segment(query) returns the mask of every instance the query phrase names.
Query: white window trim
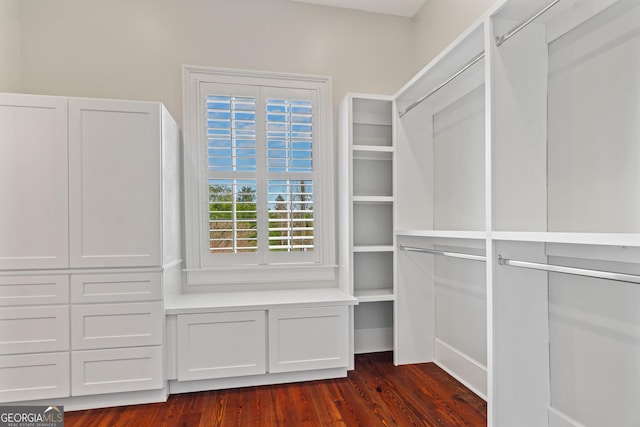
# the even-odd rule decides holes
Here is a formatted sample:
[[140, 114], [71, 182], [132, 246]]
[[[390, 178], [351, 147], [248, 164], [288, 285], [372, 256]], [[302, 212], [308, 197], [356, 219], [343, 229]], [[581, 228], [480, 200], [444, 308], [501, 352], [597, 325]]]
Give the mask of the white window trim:
[[[331, 78], [327, 76], [301, 75], [297, 74], [254, 71], [185, 65], [183, 69], [184, 153], [185, 253], [186, 263], [186, 288], [213, 286], [217, 289], [230, 285], [239, 290], [242, 284], [265, 287], [302, 287], [317, 286], [323, 282], [326, 287], [328, 281], [334, 284], [337, 278], [335, 228], [333, 142]], [[318, 145], [318, 159], [314, 158], [320, 179], [314, 186], [314, 198], [320, 207], [318, 243], [319, 262], [291, 264], [207, 267], [203, 261], [205, 252], [202, 236], [204, 220], [205, 202], [208, 198], [208, 189], [205, 170], [201, 165], [206, 164], [200, 144], [199, 134], [202, 124], [198, 111], [201, 83], [253, 84], [254, 85], [313, 90], [317, 91], [318, 107], [314, 113], [320, 125], [317, 130], [314, 143]]]

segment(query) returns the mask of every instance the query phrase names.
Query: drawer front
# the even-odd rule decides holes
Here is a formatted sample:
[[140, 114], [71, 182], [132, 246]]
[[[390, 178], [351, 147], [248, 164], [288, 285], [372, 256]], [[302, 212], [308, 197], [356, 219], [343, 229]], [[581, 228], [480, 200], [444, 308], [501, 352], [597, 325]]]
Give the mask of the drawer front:
[[144, 390], [159, 389], [163, 387], [163, 371], [162, 350], [161, 346], [99, 350], [77, 351], [72, 352], [71, 360], [72, 382], [71, 392], [73, 396], [126, 392]]
[[71, 338], [72, 350], [126, 347], [134, 347], [146, 345], [162, 345], [163, 318], [161, 302], [151, 302], [149, 303], [100, 304], [74, 305], [71, 309]]
[[69, 277], [65, 275], [60, 276], [16, 276], [0, 277], [0, 307], [7, 306], [34, 305], [64, 304], [69, 302]]
[[0, 356], [0, 402], [9, 402], [68, 397], [70, 393], [70, 375], [69, 352], [61, 353], [32, 354], [24, 355]]
[[0, 308], [0, 354], [10, 354], [44, 352], [64, 351], [69, 349], [69, 306], [37, 306], [35, 307], [18, 307]]
[[264, 311], [251, 311], [247, 312], [213, 313], [182, 315], [177, 315], [178, 357], [178, 381], [218, 378], [262, 374], [266, 372], [265, 350], [266, 342], [266, 316]]
[[127, 274], [93, 274], [71, 275], [71, 301], [74, 303], [93, 303], [126, 302], [159, 300], [162, 298], [161, 279], [161, 273], [131, 273]]
[[348, 310], [346, 306], [328, 307], [269, 310], [269, 369], [271, 373], [330, 368], [346, 367], [348, 362]]

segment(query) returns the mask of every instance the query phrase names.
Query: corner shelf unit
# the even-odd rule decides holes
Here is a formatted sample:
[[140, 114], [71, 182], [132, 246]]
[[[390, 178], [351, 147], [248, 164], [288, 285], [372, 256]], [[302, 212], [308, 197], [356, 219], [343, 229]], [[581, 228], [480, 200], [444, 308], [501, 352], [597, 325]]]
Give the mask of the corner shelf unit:
[[554, 427], [637, 426], [640, 421], [640, 368], [640, 169], [640, 135], [638, 94], [640, 90], [640, 3], [636, 0], [500, 0], [394, 96], [394, 239], [394, 363], [435, 362], [488, 401], [488, 427]]
[[354, 353], [393, 350], [393, 303], [395, 296], [393, 285], [393, 270], [395, 247], [393, 231], [394, 223], [394, 193], [393, 182], [395, 149], [393, 142], [393, 103], [391, 97], [361, 94], [348, 94], [340, 105], [339, 180], [341, 189], [339, 202], [340, 216], [340, 279], [360, 302], [352, 311], [353, 334], [352, 349]]

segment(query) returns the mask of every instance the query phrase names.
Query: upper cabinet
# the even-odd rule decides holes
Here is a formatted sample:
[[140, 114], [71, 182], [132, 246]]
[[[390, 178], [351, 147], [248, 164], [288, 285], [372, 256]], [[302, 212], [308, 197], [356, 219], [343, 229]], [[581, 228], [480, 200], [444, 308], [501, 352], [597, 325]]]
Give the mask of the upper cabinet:
[[145, 267], [158, 266], [177, 260], [180, 254], [179, 227], [179, 129], [162, 105], [157, 103], [0, 94], [0, 196], [4, 201], [0, 207], [0, 269], [112, 267]]
[[158, 104], [135, 102], [74, 99], [69, 102], [70, 196], [70, 258], [72, 267], [131, 266], [149, 266], [160, 265], [161, 251], [161, 144], [160, 109]]
[[67, 107], [67, 98], [2, 94], [0, 101], [0, 269], [57, 268], [68, 266], [68, 204]]

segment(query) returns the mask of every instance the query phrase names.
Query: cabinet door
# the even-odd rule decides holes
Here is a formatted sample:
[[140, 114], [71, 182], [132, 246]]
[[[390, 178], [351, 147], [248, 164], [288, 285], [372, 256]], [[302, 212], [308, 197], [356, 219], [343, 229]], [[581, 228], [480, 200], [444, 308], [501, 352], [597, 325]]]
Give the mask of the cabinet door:
[[12, 276], [0, 277], [0, 307], [9, 306], [44, 305], [57, 304], [69, 304], [69, 275], [35, 275], [33, 276]]
[[162, 299], [161, 280], [161, 273], [116, 273], [112, 274], [75, 274], [71, 276], [71, 289], [70, 291], [72, 303], [102, 303], [143, 301], [158, 300]]
[[50, 353], [4, 356], [0, 356], [0, 402], [9, 402], [59, 398], [70, 396], [70, 376], [69, 355], [68, 351], [59, 353]]
[[147, 302], [145, 303], [91, 304], [73, 305], [71, 311], [71, 338], [73, 350], [125, 347], [131, 347], [145, 345], [158, 345], [162, 344], [163, 315], [161, 302]]
[[71, 267], [105, 267], [150, 266], [161, 265], [161, 177], [160, 108], [158, 104], [137, 102], [73, 99], [69, 101], [69, 109], [70, 243]]
[[162, 346], [82, 351], [71, 352], [71, 375], [72, 381], [71, 392], [73, 396], [126, 392], [132, 391], [158, 389], [163, 388], [163, 371]]
[[266, 373], [265, 350], [266, 342], [265, 311], [250, 311], [248, 312], [211, 313], [184, 315], [178, 315], [177, 324], [178, 350], [178, 381], [218, 378], [262, 374]]
[[53, 306], [14, 307], [0, 308], [0, 354], [7, 354], [30, 353], [50, 351], [63, 351], [69, 349], [69, 307], [65, 305]]
[[0, 94], [0, 269], [57, 268], [68, 266], [68, 193], [67, 126], [67, 98], [7, 94]]
[[328, 307], [269, 310], [269, 372], [273, 373], [317, 369], [347, 367], [348, 343], [348, 311], [346, 306]]

